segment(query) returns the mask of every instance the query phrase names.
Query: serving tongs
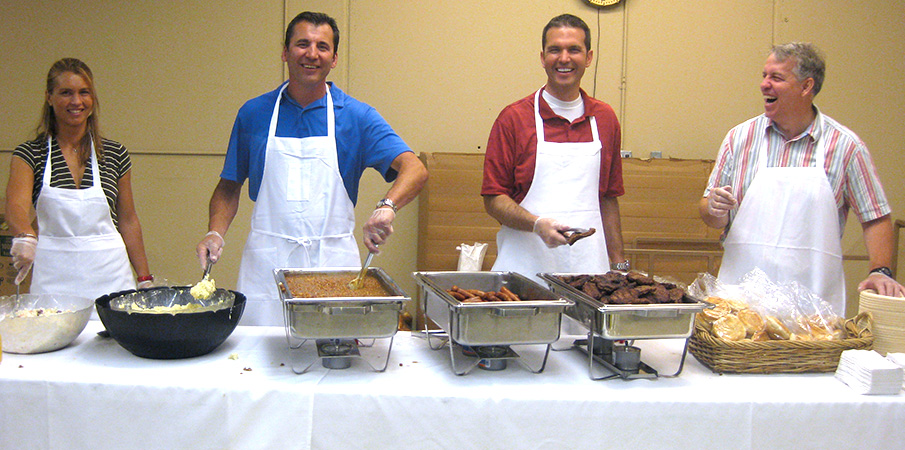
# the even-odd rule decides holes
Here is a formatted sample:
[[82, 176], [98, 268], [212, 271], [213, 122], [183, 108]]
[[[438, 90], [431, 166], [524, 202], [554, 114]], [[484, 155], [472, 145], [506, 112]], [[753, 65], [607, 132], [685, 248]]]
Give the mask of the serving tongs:
[[352, 290], [360, 289], [363, 285], [364, 279], [367, 269], [376, 253], [370, 251], [364, 262], [361, 269], [356, 277], [348, 283], [348, 288]]
[[569, 228], [569, 229], [561, 231], [560, 232], [567, 240], [568, 245], [572, 245], [579, 240], [592, 235], [596, 232], [596, 228]]

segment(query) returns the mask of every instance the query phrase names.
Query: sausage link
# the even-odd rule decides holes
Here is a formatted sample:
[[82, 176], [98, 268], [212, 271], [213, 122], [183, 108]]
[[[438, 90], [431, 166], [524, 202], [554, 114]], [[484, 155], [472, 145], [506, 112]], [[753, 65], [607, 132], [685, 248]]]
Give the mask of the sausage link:
[[469, 297], [470, 297], [470, 295], [463, 293], [459, 291], [455, 291], [451, 289], [447, 291], [447, 292], [453, 296], [455, 298], [460, 301], [461, 301]]
[[504, 286], [500, 288], [500, 292], [504, 295], [509, 298], [510, 301], [521, 301], [521, 300], [518, 295], [513, 292]]

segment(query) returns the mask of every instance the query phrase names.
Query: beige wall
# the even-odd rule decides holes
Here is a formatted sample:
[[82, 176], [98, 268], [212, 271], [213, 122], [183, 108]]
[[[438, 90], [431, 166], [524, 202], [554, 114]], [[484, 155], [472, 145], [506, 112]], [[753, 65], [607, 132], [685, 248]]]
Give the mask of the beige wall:
[[[137, 1], [2, 1], [5, 25], [0, 30], [2, 65], [0, 107], [4, 119], [0, 125], [0, 177], [6, 179], [8, 152], [31, 135], [42, 99], [43, 78], [51, 62], [64, 55], [81, 57], [94, 68], [102, 101], [103, 128], [108, 136], [125, 143], [133, 154], [135, 195], [154, 272], [175, 282], [193, 282], [199, 274], [192, 247], [206, 230], [207, 201], [216, 182], [235, 112], [245, 100], [275, 87], [285, 76], [279, 57], [284, 23], [302, 9], [323, 10], [337, 18], [341, 26], [340, 61], [331, 78], [347, 92], [376, 107], [415, 151], [482, 152], [491, 123], [503, 106], [532, 92], [545, 81], [539, 58], [541, 29], [549, 18], [564, 11], [579, 15], [591, 25], [597, 62], [584, 78], [584, 89], [614, 106], [624, 126], [624, 148], [643, 158], [653, 151], [678, 158], [712, 158], [728, 128], [762, 111], [758, 85], [764, 58], [771, 43], [805, 39], [817, 43], [828, 54], [828, 79], [817, 101], [822, 110], [856, 131], [869, 146], [897, 216], [905, 207], [903, 179], [897, 172], [903, 163], [905, 84], [905, 33], [901, 26], [905, 5], [893, 0], [857, 2], [838, 0], [707, 0], [687, 3], [667, 0], [625, 0], [616, 7], [597, 9], [580, 0], [470, 0], [439, 2], [332, 0], [240, 0], [221, 2]], [[417, 204], [400, 214], [393, 242], [376, 261], [414, 295], [409, 273], [415, 269]], [[223, 286], [233, 287], [252, 203], [246, 199], [229, 234], [224, 258], [214, 275]], [[372, 170], [364, 178], [356, 217], [361, 224], [387, 188]], [[847, 254], [864, 254], [859, 226], [851, 219], [844, 243]], [[850, 285], [864, 273], [864, 263], [849, 266]]]

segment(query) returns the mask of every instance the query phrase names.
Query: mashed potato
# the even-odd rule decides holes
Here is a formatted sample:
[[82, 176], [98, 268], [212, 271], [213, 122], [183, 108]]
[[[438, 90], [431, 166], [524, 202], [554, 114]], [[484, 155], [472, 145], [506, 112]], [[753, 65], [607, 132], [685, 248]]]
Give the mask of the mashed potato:
[[190, 293], [195, 299], [200, 299], [205, 300], [210, 298], [215, 293], [216, 289], [215, 281], [206, 276], [204, 279], [196, 284], [191, 288]]

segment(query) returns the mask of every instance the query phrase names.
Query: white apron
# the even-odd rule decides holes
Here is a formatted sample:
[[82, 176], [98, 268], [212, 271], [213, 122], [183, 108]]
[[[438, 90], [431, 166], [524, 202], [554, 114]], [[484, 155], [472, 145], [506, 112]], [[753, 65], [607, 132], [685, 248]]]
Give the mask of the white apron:
[[339, 173], [335, 138], [335, 115], [329, 85], [326, 91], [328, 136], [293, 138], [275, 136], [280, 100], [286, 88], [284, 84], [277, 98], [269, 126], [262, 183], [252, 212], [251, 229], [247, 239], [239, 271], [238, 291], [247, 296], [247, 304], [240, 325], [284, 326], [282, 307], [272, 270], [279, 268], [343, 267], [361, 266], [359, 251], [353, 233], [354, 223], [354, 210]]
[[[94, 299], [118, 291], [137, 288], [124, 242], [112, 220], [108, 203], [101, 185], [100, 173], [93, 143], [90, 158], [93, 184], [87, 189], [65, 189], [50, 186], [51, 174], [51, 141], [48, 137], [48, 151], [41, 190], [36, 203], [36, 213], [40, 231], [36, 251], [33, 278], [31, 288], [31, 293], [56, 293], [77, 295]], [[97, 318], [95, 310], [91, 317]]]
[[[550, 249], [535, 233], [513, 229], [503, 225], [497, 235], [498, 256], [491, 270], [517, 272], [545, 286], [545, 282], [535, 275], [539, 273], [604, 273], [609, 271], [609, 262], [599, 203], [600, 152], [602, 147], [595, 117], [591, 117], [593, 141], [557, 143], [545, 141], [542, 118], [539, 113], [540, 89], [535, 94], [534, 108], [537, 138], [536, 165], [531, 187], [520, 205], [533, 214], [544, 217], [551, 217], [573, 227], [596, 228], [598, 232], [572, 246], [565, 245]], [[564, 315], [562, 330], [563, 334], [583, 334], [587, 331]]]
[[493, 267], [493, 271], [507, 271], [516, 272], [544, 284], [536, 274], [543, 272], [565, 272], [602, 273], [610, 270], [599, 205], [599, 181], [601, 145], [595, 117], [591, 117], [593, 142], [563, 143], [547, 142], [544, 138], [543, 122], [539, 113], [540, 90], [535, 93], [535, 116], [537, 143], [535, 171], [531, 187], [520, 205], [533, 214], [544, 217], [551, 217], [571, 226], [585, 228], [596, 228], [599, 232], [582, 240], [574, 246], [563, 245], [552, 249], [547, 247], [539, 237], [532, 232], [517, 230], [503, 225], [497, 235], [498, 255]]
[[765, 135], [760, 147], [756, 174], [748, 189], [723, 245], [725, 249], [718, 278], [725, 283], [737, 284], [745, 274], [756, 267], [762, 269], [773, 282], [795, 281], [805, 286], [832, 306], [837, 315], [845, 315], [845, 291], [842, 259], [841, 232], [835, 198], [825, 171], [826, 140], [822, 134], [816, 145], [816, 167], [767, 167], [767, 139]]

